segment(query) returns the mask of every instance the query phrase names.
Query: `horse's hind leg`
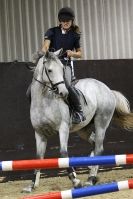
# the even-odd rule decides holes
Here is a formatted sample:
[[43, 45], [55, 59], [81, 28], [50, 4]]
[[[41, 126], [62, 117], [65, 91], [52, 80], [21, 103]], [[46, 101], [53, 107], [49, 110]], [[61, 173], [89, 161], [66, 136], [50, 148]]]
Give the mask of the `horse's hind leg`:
[[[108, 111], [108, 115], [101, 114], [97, 115], [96, 116], [94, 120], [95, 128], [95, 141], [93, 142], [94, 150], [93, 152], [92, 150], [91, 156], [96, 156], [101, 155], [104, 149], [103, 147], [103, 143], [107, 127], [108, 127], [112, 117], [113, 113], [113, 107], [112, 110], [111, 109], [109, 113]], [[96, 183], [97, 181], [97, 175], [99, 167], [98, 165], [94, 166], [91, 166], [90, 173], [88, 179], [86, 183], [86, 185], [92, 185]]]
[[[43, 159], [45, 154], [47, 142], [47, 140], [44, 136], [39, 134], [36, 132], [35, 131], [36, 146], [36, 153], [37, 159]], [[39, 186], [40, 176], [40, 169], [35, 169], [34, 171], [33, 180], [32, 178], [32, 183], [27, 187], [23, 189], [23, 192], [31, 192], [33, 188], [34, 189], [37, 188]]]
[[70, 179], [74, 187], [74, 188], [78, 188], [82, 187], [82, 185], [81, 181], [77, 178], [77, 175], [75, 169], [72, 167], [67, 169], [69, 179]]

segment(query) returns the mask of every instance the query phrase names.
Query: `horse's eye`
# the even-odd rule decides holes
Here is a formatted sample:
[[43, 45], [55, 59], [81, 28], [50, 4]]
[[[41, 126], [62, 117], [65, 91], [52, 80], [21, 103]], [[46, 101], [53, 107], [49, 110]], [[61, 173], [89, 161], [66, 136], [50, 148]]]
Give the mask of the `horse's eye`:
[[53, 71], [50, 69], [48, 69], [48, 73], [51, 73]]

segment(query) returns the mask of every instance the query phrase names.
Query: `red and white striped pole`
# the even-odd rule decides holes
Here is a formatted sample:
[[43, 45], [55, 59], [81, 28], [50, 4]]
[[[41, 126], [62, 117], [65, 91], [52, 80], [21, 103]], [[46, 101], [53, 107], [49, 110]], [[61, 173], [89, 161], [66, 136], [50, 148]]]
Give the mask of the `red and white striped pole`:
[[21, 160], [5, 161], [1, 161], [0, 164], [0, 170], [3, 171], [25, 170], [42, 169], [64, 168], [72, 167], [76, 167], [94, 165], [122, 165], [133, 164], [133, 154], [128, 154], [126, 155], [114, 155], [106, 156], [82, 157], [78, 157], [62, 158], [44, 159], [25, 160]]

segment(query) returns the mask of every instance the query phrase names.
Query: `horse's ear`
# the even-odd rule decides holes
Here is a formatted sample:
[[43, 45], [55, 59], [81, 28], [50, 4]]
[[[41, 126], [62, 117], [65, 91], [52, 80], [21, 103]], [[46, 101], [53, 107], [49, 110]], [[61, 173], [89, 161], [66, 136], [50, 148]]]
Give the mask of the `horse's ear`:
[[63, 52], [63, 48], [60, 49], [54, 52], [55, 55], [58, 56]]

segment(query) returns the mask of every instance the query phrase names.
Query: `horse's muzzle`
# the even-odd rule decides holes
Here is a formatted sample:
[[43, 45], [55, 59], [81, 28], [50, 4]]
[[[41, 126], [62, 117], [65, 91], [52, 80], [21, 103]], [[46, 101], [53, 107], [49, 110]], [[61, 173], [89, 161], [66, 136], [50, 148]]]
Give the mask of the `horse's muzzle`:
[[63, 98], [67, 98], [68, 95], [68, 91], [65, 86], [61, 85], [59, 86], [58, 87], [58, 94]]

